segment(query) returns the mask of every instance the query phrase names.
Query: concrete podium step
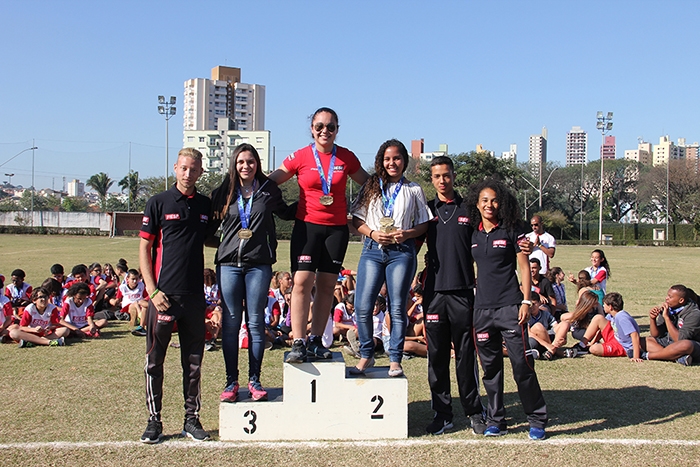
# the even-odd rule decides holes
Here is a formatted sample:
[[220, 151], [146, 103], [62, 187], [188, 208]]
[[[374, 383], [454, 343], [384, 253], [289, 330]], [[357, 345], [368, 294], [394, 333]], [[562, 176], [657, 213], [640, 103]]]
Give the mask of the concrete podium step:
[[337, 439], [360, 440], [407, 437], [407, 395], [408, 385], [406, 377], [392, 378], [387, 375], [388, 367], [377, 367], [369, 369], [364, 377], [349, 375], [342, 354], [333, 351], [333, 358], [328, 360], [313, 360], [300, 364], [283, 364], [284, 388], [268, 388], [269, 401], [255, 402], [248, 397], [247, 387], [241, 387], [238, 403], [220, 403], [219, 435], [221, 440], [316, 440]]

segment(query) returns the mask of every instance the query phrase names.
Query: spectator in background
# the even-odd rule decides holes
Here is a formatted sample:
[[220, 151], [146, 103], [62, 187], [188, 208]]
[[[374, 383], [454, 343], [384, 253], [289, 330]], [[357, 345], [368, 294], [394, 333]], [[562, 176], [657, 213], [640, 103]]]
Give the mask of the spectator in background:
[[556, 243], [555, 238], [550, 234], [544, 231], [544, 226], [541, 216], [535, 214], [530, 222], [533, 231], [526, 235], [533, 244], [532, 252], [528, 258], [537, 258], [541, 265], [540, 274], [546, 275], [550, 267], [550, 260], [555, 256]]
[[540, 296], [540, 302], [549, 306], [552, 312], [556, 307], [556, 298], [554, 289], [550, 281], [541, 272], [541, 266], [540, 261], [536, 258], [530, 258], [531, 284], [531, 290], [539, 294]]

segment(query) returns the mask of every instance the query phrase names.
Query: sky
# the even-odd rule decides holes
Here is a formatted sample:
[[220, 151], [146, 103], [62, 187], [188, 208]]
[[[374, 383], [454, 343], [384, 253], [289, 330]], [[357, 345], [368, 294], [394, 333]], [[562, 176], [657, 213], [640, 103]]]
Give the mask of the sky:
[[700, 140], [698, 102], [700, 97], [697, 23], [700, 1], [620, 1], [457, 1], [215, 1], [63, 1], [5, 0], [0, 3], [2, 58], [0, 73], [0, 183], [13, 173], [12, 185], [31, 186], [32, 150], [16, 155], [35, 144], [35, 188], [62, 188], [63, 178], [84, 180], [101, 171], [118, 181], [128, 173], [131, 147], [131, 168], [144, 177], [164, 174], [166, 121], [157, 111], [157, 95], [177, 96], [177, 113], [169, 122], [170, 165], [182, 144], [183, 81], [193, 78], [210, 78], [211, 68], [220, 65], [242, 68], [242, 82], [266, 85], [266, 123], [279, 163], [284, 156], [310, 142], [309, 116], [322, 105], [338, 111], [340, 126], [337, 143], [354, 151], [365, 166], [370, 166], [381, 142], [396, 137], [410, 147], [410, 140], [424, 138], [426, 151], [434, 151], [444, 142], [452, 154], [475, 150], [477, 143], [499, 155], [514, 143], [518, 145], [518, 162], [527, 161], [528, 137], [548, 128], [548, 160], [564, 164], [566, 132], [576, 125], [589, 132], [588, 160], [597, 159], [602, 135], [595, 129], [596, 111], [613, 111], [618, 159], [641, 139], [657, 144], [661, 135], [686, 138], [688, 143]]

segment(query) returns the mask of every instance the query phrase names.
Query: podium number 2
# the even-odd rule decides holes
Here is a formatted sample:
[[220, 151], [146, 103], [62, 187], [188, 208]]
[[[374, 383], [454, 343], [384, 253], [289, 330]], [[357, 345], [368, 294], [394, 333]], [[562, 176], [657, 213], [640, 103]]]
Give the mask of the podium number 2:
[[371, 398], [371, 402], [376, 402], [377, 404], [373, 411], [371, 415], [371, 419], [375, 420], [379, 419], [383, 419], [383, 414], [378, 413], [379, 409], [380, 409], [384, 402], [383, 398], [379, 395], [376, 395]]
[[315, 403], [316, 401], [316, 379], [315, 379], [310, 382], [311, 387], [311, 403]]
[[251, 417], [248, 421], [250, 428], [246, 427], [243, 428], [245, 432], [245, 433], [253, 435], [252, 434], [256, 432], [257, 427], [255, 423], [257, 419], [257, 415], [254, 410], [249, 410], [244, 413], [244, 418]]

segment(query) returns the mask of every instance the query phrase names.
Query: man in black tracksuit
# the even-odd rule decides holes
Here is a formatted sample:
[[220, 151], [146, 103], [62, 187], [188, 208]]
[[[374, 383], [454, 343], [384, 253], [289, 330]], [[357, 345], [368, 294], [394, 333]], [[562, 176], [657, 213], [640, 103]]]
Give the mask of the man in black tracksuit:
[[451, 348], [454, 343], [455, 369], [462, 407], [469, 418], [474, 434], [483, 434], [485, 427], [483, 416], [483, 407], [479, 396], [478, 369], [476, 362], [472, 330], [475, 278], [471, 250], [472, 229], [462, 199], [453, 189], [454, 172], [452, 159], [442, 156], [434, 159], [431, 164], [431, 180], [437, 192], [436, 198], [428, 203], [434, 217], [430, 223], [427, 234], [428, 260], [424, 286], [425, 292], [423, 301], [428, 352], [428, 377], [435, 417], [426, 429], [429, 434], [440, 434], [452, 427], [451, 386], [450, 375]]
[[175, 322], [177, 322], [181, 349], [181, 363], [183, 371], [183, 392], [185, 399], [185, 421], [182, 435], [201, 441], [210, 438], [199, 422], [201, 365], [204, 348], [206, 304], [203, 291], [203, 275], [204, 265], [203, 248], [211, 206], [210, 199], [196, 192], [195, 184], [202, 172], [202, 156], [199, 151], [189, 148], [180, 150], [175, 167], [176, 183], [172, 188], [149, 199], [144, 214], [139, 251], [141, 273], [150, 298], [146, 321], [147, 331], [146, 398], [149, 415], [148, 426], [141, 438], [142, 442], [150, 444], [158, 443], [162, 436], [161, 416], [163, 380], [163, 364]]

